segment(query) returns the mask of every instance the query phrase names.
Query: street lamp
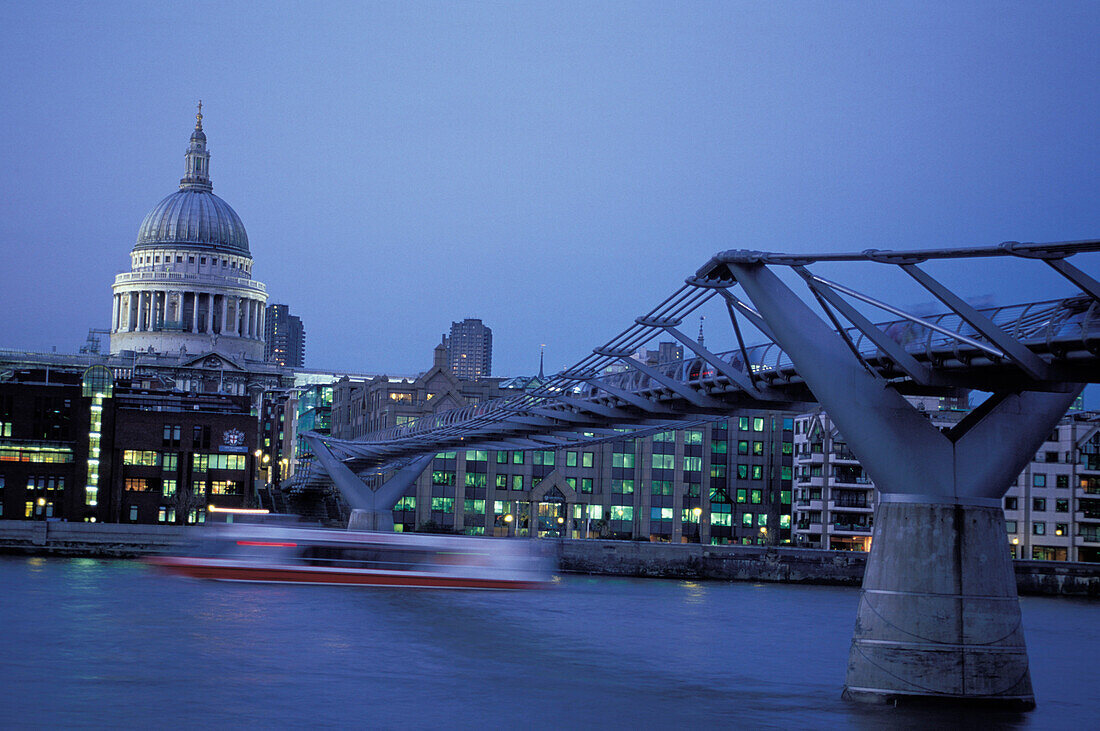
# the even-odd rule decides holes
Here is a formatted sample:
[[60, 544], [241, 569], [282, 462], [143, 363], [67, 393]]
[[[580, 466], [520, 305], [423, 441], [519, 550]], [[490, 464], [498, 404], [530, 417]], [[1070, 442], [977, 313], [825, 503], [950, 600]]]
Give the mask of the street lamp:
[[39, 497], [37, 500], [37, 504], [39, 508], [39, 512], [42, 516], [43, 521], [46, 519], [45, 510], [46, 501], [44, 497]]
[[768, 531], [766, 527], [760, 527], [759, 532], [760, 532], [760, 536], [766, 546], [767, 543], [767, 533]]
[[694, 521], [696, 525], [696, 534], [697, 542], [701, 544], [701, 521], [702, 507], [697, 506], [692, 509], [692, 513], [694, 517]]
[[[510, 527], [514, 520], [514, 516], [510, 513], [504, 515], [503, 519], [506, 525], [506, 533], [507, 531], [507, 527]], [[512, 534], [514, 535], [514, 530]]]

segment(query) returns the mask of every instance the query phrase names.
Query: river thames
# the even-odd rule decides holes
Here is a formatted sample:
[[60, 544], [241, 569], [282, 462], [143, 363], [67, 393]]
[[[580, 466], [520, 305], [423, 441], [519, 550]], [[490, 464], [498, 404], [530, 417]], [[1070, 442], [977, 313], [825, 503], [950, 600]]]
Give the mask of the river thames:
[[553, 590], [532, 592], [473, 592], [206, 583], [164, 576], [136, 561], [18, 557], [0, 557], [0, 624], [6, 637], [0, 662], [0, 724], [4, 727], [214, 727], [265, 726], [617, 728], [660, 727], [839, 728], [932, 727], [967, 723], [1036, 728], [1095, 726], [1100, 700], [1100, 601], [1028, 597], [1021, 600], [1038, 708], [1028, 714], [990, 714], [984, 711], [861, 707], [840, 700], [858, 593], [856, 589], [775, 584], [717, 583], [565, 576]]

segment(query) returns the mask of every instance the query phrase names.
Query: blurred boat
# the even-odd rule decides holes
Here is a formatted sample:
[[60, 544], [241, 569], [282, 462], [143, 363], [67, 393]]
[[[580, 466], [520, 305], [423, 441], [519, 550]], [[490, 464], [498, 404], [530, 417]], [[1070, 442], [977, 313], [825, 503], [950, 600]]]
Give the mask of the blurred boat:
[[230, 524], [205, 529], [203, 539], [180, 555], [148, 558], [148, 562], [170, 572], [196, 578], [229, 581], [451, 589], [530, 589], [548, 586], [556, 563], [547, 550], [530, 540], [300, 528], [271, 525]]

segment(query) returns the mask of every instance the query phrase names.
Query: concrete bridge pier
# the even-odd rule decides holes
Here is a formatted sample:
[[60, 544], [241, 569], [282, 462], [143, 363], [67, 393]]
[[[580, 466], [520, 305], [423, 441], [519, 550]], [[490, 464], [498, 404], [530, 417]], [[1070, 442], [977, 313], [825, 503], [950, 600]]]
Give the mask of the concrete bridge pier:
[[1003, 513], [998, 499], [987, 504], [912, 502], [890, 498], [911, 496], [889, 496], [878, 504], [873, 542], [864, 578], [843, 695], [849, 700], [885, 703], [923, 698], [995, 701], [1001, 705], [1030, 710], [1034, 702], [1014, 573], [1007, 545]]
[[862, 366], [846, 342], [749, 251], [728, 266], [794, 364], [877, 486], [880, 497], [849, 660], [844, 697], [857, 701], [894, 702], [901, 700], [978, 701], [1025, 709], [1035, 706], [1001, 501], [1006, 491], [1084, 386], [1035, 383], [1048, 390], [995, 393], [948, 432], [938, 430], [883, 379]]
[[336, 487], [352, 509], [348, 530], [394, 531], [392, 510], [394, 506], [414, 485], [417, 479], [434, 458], [434, 454], [418, 457], [405, 466], [397, 470], [395, 474], [376, 490], [371, 490], [357, 475], [335, 456], [320, 437], [311, 433], [303, 436], [310, 445], [319, 462], [333, 480]]

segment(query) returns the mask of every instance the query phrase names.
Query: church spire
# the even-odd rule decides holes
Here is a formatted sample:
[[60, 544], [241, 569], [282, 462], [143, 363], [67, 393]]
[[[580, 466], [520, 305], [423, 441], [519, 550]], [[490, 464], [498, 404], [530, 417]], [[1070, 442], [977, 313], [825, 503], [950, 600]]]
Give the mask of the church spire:
[[195, 129], [191, 135], [188, 149], [185, 155], [185, 175], [180, 182], [180, 189], [211, 191], [212, 185], [209, 176], [209, 154], [206, 148], [206, 136], [202, 127], [202, 104], [201, 99], [198, 104]]

